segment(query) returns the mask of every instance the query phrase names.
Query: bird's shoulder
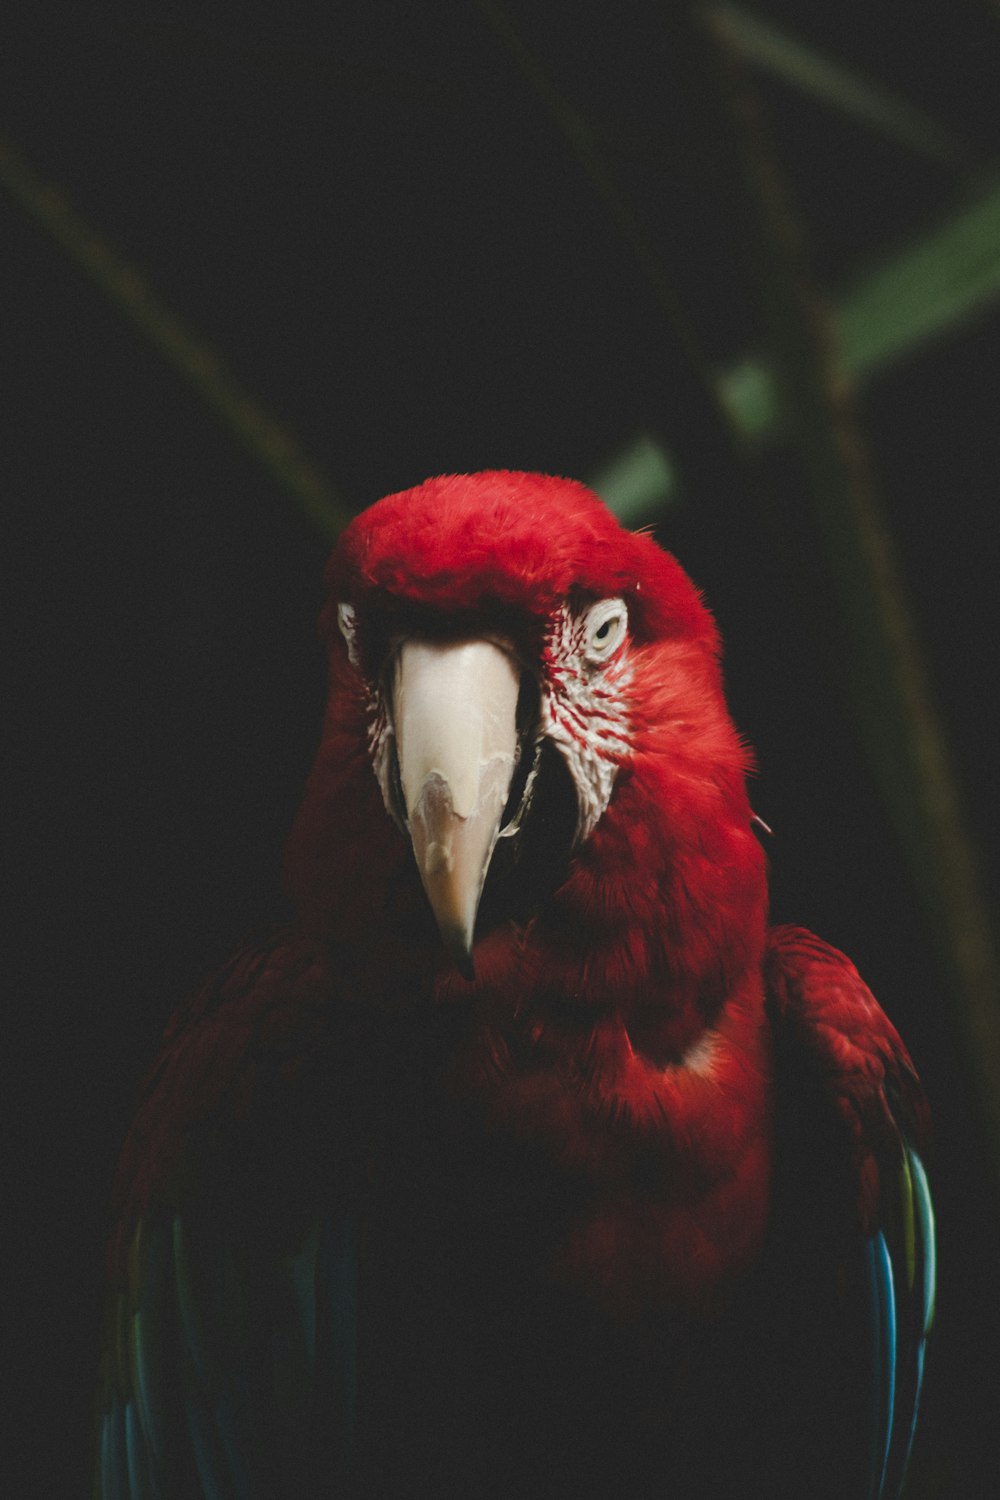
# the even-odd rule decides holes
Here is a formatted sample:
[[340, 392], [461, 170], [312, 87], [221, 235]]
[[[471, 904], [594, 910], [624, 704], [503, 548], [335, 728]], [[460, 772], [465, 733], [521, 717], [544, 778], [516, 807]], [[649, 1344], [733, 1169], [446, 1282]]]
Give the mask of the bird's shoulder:
[[848, 1131], [856, 1156], [855, 1166], [870, 1177], [876, 1164], [868, 1158], [886, 1153], [898, 1157], [903, 1139], [922, 1151], [927, 1147], [929, 1129], [926, 1099], [912, 1060], [900, 1035], [848, 957], [807, 930], [792, 926], [775, 926], [769, 931], [764, 962], [767, 1010], [780, 1062], [785, 1055], [799, 1076], [834, 1105], [843, 1127]]
[[114, 1190], [116, 1231], [111, 1247], [112, 1265], [121, 1259], [137, 1221], [170, 1214], [177, 1205], [219, 1190], [231, 1198], [248, 1172], [281, 1180], [283, 1153], [295, 1157], [303, 1137], [312, 1131], [319, 1153], [324, 1143], [351, 1137], [347, 1124], [361, 1094], [366, 1056], [365, 1009], [357, 1000], [349, 958], [319, 938], [283, 929], [242, 950], [205, 980], [170, 1018], [157, 1057], [139, 1087], [133, 1119], [120, 1158]]

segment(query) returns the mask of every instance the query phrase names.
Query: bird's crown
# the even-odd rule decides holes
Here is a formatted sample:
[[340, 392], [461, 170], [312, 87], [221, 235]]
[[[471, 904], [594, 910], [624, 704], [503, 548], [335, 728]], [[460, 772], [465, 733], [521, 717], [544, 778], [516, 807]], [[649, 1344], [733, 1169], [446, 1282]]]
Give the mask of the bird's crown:
[[678, 563], [646, 534], [628, 532], [593, 492], [574, 480], [527, 472], [486, 471], [472, 474], [444, 475], [384, 498], [359, 515], [344, 532], [327, 568], [327, 581], [333, 597], [359, 607], [389, 599], [451, 614], [484, 608], [512, 608], [534, 618], [544, 617], [570, 598], [624, 597], [633, 632], [639, 640], [675, 636], [698, 640], [717, 650], [715, 626], [695, 587]]

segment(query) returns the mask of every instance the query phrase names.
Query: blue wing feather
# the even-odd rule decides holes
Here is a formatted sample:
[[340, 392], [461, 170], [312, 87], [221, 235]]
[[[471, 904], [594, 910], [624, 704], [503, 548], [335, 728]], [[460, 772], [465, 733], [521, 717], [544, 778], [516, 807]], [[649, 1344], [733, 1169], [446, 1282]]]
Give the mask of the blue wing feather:
[[197, 1438], [195, 1449], [204, 1486], [209, 1495], [253, 1497], [261, 1493], [256, 1477], [262, 1465], [259, 1452], [267, 1417], [254, 1400], [251, 1385], [254, 1356], [253, 1322], [259, 1311], [253, 1308], [234, 1264], [232, 1246], [200, 1219], [190, 1227], [177, 1215], [173, 1230], [178, 1305], [191, 1358], [185, 1390], [188, 1419]]
[[[189, 1346], [184, 1346], [178, 1352], [176, 1376], [181, 1396], [183, 1416], [203, 1500], [227, 1500], [216, 1446], [213, 1440], [212, 1423], [193, 1364]], [[174, 1464], [180, 1460], [181, 1454], [173, 1455]]]
[[105, 1414], [102, 1436], [102, 1460], [103, 1500], [130, 1500], [127, 1489], [128, 1479], [128, 1465], [123, 1423], [123, 1404], [119, 1395], [115, 1393], [110, 1411]]
[[865, 1254], [868, 1267], [873, 1365], [873, 1458], [870, 1500], [883, 1500], [887, 1470], [894, 1432], [896, 1368], [896, 1317], [894, 1275], [885, 1236], [879, 1231], [866, 1242]]
[[108, 1335], [110, 1369], [99, 1428], [96, 1493], [100, 1500], [164, 1500], [194, 1484], [206, 1500], [258, 1500], [261, 1495], [303, 1493], [318, 1469], [313, 1448], [319, 1442], [327, 1459], [332, 1445], [338, 1471], [347, 1475], [356, 1408], [357, 1267], [354, 1229], [342, 1214], [318, 1218], [294, 1249], [249, 1266], [240, 1263], [239, 1250], [200, 1220], [175, 1216], [170, 1224], [141, 1229], [129, 1269], [129, 1284], [115, 1295]]
[[933, 1206], [926, 1173], [920, 1158], [914, 1150], [910, 1149], [908, 1154], [916, 1191], [917, 1216], [920, 1227], [923, 1250], [923, 1307], [922, 1335], [925, 1340], [933, 1323], [936, 1298], [936, 1244]]
[[915, 1150], [907, 1144], [903, 1166], [899, 1174], [900, 1196], [894, 1207], [899, 1223], [890, 1223], [870, 1238], [865, 1247], [872, 1349], [874, 1446], [870, 1500], [895, 1500], [903, 1486], [914, 1438], [922, 1389], [925, 1345], [934, 1310], [936, 1272], [933, 1211], [924, 1167]]
[[901, 1478], [905, 1476], [914, 1440], [922, 1392], [926, 1341], [933, 1322], [936, 1298], [936, 1244], [933, 1206], [925, 1169], [916, 1151], [909, 1147], [907, 1153], [915, 1207], [915, 1267], [920, 1264], [918, 1329], [914, 1354], [913, 1399], [901, 1469]]
[[135, 1399], [130, 1399], [125, 1408], [125, 1429], [127, 1464], [130, 1500], [151, 1500], [152, 1492], [150, 1481], [150, 1464], [144, 1436], [141, 1429]]
[[157, 1317], [152, 1304], [154, 1300], [153, 1289], [162, 1286], [163, 1262], [161, 1258], [144, 1291], [143, 1302], [132, 1315], [132, 1341], [134, 1389], [138, 1415], [150, 1460], [151, 1472], [155, 1472], [164, 1460], [165, 1440], [157, 1389], [158, 1374], [155, 1365], [156, 1352], [161, 1345], [161, 1336], [157, 1326]]
[[318, 1252], [321, 1232], [317, 1223], [306, 1237], [300, 1248], [288, 1256], [286, 1261], [288, 1282], [293, 1294], [299, 1332], [305, 1352], [305, 1361], [310, 1378], [314, 1372], [316, 1351], [316, 1284]]

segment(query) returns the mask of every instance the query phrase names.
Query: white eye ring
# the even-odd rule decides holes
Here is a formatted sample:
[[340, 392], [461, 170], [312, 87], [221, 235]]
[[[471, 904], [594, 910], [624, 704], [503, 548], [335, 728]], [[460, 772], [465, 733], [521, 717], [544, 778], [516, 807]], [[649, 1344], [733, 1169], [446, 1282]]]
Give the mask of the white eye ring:
[[589, 663], [603, 664], [615, 653], [626, 637], [628, 624], [627, 608], [621, 597], [600, 601], [591, 607], [584, 619], [585, 642], [584, 653]]

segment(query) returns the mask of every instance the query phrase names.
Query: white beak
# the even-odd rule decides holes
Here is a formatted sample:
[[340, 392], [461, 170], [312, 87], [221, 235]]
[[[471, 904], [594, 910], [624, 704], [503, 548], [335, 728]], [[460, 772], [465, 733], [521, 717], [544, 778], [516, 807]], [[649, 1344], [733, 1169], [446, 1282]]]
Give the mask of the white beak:
[[409, 639], [399, 649], [392, 688], [392, 711], [406, 819], [420, 876], [443, 939], [462, 973], [473, 978], [472, 950], [478, 906], [507, 799], [517, 757], [516, 711], [521, 676], [515, 660], [499, 646], [481, 639], [446, 643]]

